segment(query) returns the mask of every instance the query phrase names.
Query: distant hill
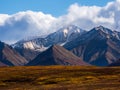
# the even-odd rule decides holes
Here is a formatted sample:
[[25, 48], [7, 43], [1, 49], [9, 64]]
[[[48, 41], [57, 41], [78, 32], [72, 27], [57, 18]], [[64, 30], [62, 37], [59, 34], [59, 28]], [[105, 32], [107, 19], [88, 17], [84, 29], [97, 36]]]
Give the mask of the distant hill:
[[0, 66], [18, 66], [25, 65], [28, 61], [23, 57], [16, 51], [10, 46], [2, 42], [0, 42]]
[[31, 66], [40, 65], [86, 65], [84, 66], [88, 65], [90, 64], [88, 64], [78, 57], [76, 56], [72, 53], [68, 51], [61, 46], [55, 45], [52, 46], [47, 50], [41, 53], [33, 60], [26, 65], [33, 65]]

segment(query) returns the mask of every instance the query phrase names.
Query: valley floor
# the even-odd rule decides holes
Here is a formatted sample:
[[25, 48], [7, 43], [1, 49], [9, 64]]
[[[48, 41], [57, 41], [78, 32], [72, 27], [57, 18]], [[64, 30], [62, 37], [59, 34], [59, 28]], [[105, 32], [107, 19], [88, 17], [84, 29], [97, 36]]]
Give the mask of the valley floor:
[[86, 66], [88, 67], [82, 66], [33, 66], [27, 67], [29, 66], [24, 66], [22, 67], [0, 67], [0, 90], [119, 90], [120, 88], [120, 67], [98, 67]]

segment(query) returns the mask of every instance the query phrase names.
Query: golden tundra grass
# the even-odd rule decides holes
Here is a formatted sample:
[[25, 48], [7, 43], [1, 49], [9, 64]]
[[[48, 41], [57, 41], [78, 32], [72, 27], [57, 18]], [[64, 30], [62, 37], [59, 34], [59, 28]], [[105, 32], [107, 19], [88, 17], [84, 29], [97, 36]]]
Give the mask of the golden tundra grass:
[[28, 67], [22, 66], [24, 67], [0, 67], [0, 90], [120, 90], [120, 67], [94, 67], [90, 66], [86, 67], [82, 66], [34, 66]]

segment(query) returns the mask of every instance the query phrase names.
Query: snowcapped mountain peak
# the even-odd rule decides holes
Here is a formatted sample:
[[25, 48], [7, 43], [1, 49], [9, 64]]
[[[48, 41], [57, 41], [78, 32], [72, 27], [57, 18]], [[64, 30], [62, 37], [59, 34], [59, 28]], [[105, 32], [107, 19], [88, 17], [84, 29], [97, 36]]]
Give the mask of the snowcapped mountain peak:
[[100, 25], [100, 26], [94, 28], [94, 30], [98, 31], [99, 32], [100, 32], [111, 35], [113, 34], [113, 31], [105, 27]]
[[60, 31], [64, 32], [64, 34], [66, 38], [66, 40], [67, 42], [72, 40], [78, 36], [84, 33], [85, 31], [86, 33], [86, 31], [74, 25], [70, 25], [70, 26], [62, 28], [58, 31]]
[[107, 39], [114, 38], [120, 40], [120, 33], [118, 31], [114, 31], [103, 26], [99, 26], [94, 28], [88, 32], [89, 34], [87, 35], [91, 36], [95, 35], [95, 36], [100, 38], [103, 39]]
[[74, 25], [69, 25], [71, 26], [64, 27], [58, 30], [58, 31], [63, 32], [66, 37], [66, 35], [69, 36], [73, 33], [82, 33], [86, 30], [84, 30]]
[[66, 26], [59, 29], [58, 31], [64, 31], [64, 29], [66, 29], [70, 32], [71, 31], [78, 31], [83, 30], [77, 26], [73, 25], [68, 25], [70, 26]]
[[94, 28], [97, 30], [104, 30], [104, 27], [100, 25], [100, 26]]
[[34, 38], [30, 40], [27, 39], [27, 40], [20, 41], [13, 45], [13, 47], [21, 48], [20, 47], [27, 49], [33, 50], [44, 51], [44, 50], [52, 45], [57, 44], [63, 46], [65, 43], [70, 41], [74, 39], [85, 32], [85, 30], [83, 30], [76, 26], [72, 25], [71, 25], [69, 26], [68, 26], [61, 28], [55, 32], [50, 34], [47, 36], [43, 38], [40, 37]]

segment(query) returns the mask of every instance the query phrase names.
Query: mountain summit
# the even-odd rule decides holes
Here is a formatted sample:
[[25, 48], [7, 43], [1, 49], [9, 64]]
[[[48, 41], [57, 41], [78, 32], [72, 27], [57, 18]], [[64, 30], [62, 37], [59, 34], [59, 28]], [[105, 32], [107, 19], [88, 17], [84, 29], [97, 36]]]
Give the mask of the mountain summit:
[[[72, 25], [69, 26], [61, 28], [55, 32], [50, 34], [47, 36], [43, 38], [44, 37], [39, 37], [29, 40], [23, 40], [18, 42], [11, 46], [13, 46], [19, 53], [20, 51], [20, 54], [26, 58], [26, 59], [31, 60], [36, 57], [37, 53], [38, 54], [37, 52], [42, 52], [49, 48], [51, 46], [55, 44], [61, 45], [61, 46], [70, 41], [71, 41], [84, 33], [85, 31], [76, 26]], [[28, 55], [30, 56], [28, 59]]]
[[100, 27], [96, 27], [82, 35], [72, 41], [71, 41], [64, 45], [64, 47], [68, 49], [69, 50], [70, 50], [76, 55], [80, 57], [85, 61], [93, 65], [100, 66], [105, 66], [109, 65], [109, 64], [114, 62], [120, 58], [120, 38], [119, 40], [120, 35], [119, 32], [110, 30], [111, 29], [106, 28], [102, 26], [98, 26]]
[[55, 32], [50, 34], [47, 36], [43, 38], [44, 37], [39, 37], [27, 40], [23, 40], [19, 41], [11, 46], [15, 47], [13, 48], [22, 48], [34, 50], [41, 51], [43, 51], [50, 47], [52, 45], [56, 44], [63, 45], [64, 43], [68, 43], [67, 42], [72, 40], [78, 36], [84, 33], [85, 31], [76, 26], [72, 25], [69, 26], [61, 28]]

